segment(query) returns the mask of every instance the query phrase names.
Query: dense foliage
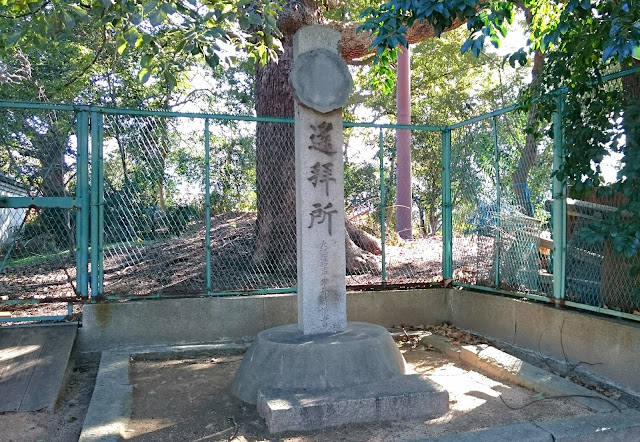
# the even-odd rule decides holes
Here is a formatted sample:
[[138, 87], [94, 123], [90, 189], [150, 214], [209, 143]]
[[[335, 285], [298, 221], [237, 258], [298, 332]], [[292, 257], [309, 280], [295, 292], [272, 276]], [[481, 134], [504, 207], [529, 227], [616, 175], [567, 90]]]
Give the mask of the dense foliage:
[[0, 56], [16, 47], [41, 47], [53, 40], [73, 40], [78, 33], [90, 28], [87, 37], [82, 43], [89, 53], [102, 33], [101, 44], [105, 44], [107, 38], [115, 40], [117, 51], [120, 55], [133, 50], [140, 52], [138, 77], [144, 83], [152, 75], [164, 77], [171, 87], [175, 86], [176, 80], [174, 73], [186, 69], [177, 53], [202, 56], [209, 66], [215, 67], [230, 53], [224, 49], [235, 48], [246, 50], [253, 57], [263, 62], [276, 57], [277, 37], [281, 35], [276, 26], [276, 15], [280, 7], [280, 2], [245, 0], [236, 0], [205, 2], [190, 0], [159, 1], [155, 0], [124, 0], [120, 1], [102, 0], [0, 0], [0, 28], [13, 30], [0, 35]]
[[[594, 241], [610, 240], [614, 249], [628, 258], [637, 256], [640, 250], [640, 150], [639, 75], [628, 76], [617, 82], [604, 83], [600, 80], [606, 74], [636, 64], [633, 55], [640, 43], [640, 5], [634, 0], [611, 1], [607, 0], [526, 0], [522, 1], [432, 0], [392, 0], [379, 7], [365, 10], [362, 15], [366, 20], [361, 29], [376, 33], [377, 61], [383, 74], [393, 57], [387, 54], [395, 51], [398, 43], [402, 44], [408, 28], [417, 22], [425, 21], [433, 25], [438, 35], [457, 20], [466, 21], [469, 34], [461, 49], [479, 55], [488, 40], [497, 47], [507, 35], [506, 25], [512, 21], [516, 7], [524, 7], [531, 14], [530, 45], [507, 57], [511, 64], [526, 62], [527, 52], [542, 50], [546, 56], [538, 92], [546, 93], [537, 109], [538, 122], [549, 121], [559, 102], [551, 91], [566, 90], [563, 101], [565, 161], [557, 175], [570, 184], [575, 196], [595, 190], [602, 196], [623, 193], [626, 201], [613, 216], [591, 225], [588, 237]], [[604, 187], [601, 163], [609, 153], [620, 154], [621, 164], [616, 183]], [[640, 271], [637, 265], [633, 271]]]

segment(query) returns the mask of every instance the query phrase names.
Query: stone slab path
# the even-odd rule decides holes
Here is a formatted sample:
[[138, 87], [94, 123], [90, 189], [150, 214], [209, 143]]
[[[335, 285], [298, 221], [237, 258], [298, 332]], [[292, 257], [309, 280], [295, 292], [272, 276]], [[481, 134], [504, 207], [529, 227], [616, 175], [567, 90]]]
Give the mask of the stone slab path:
[[65, 324], [21, 326], [0, 328], [0, 412], [35, 411], [44, 409], [53, 410], [64, 382], [64, 377], [68, 367], [69, 359], [77, 331], [77, 323], [67, 323]]

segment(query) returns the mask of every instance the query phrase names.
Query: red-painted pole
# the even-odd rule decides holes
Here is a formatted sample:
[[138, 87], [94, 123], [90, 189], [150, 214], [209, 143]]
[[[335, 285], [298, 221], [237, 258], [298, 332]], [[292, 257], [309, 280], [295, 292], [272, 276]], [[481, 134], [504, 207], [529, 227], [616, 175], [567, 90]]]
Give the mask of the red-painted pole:
[[[397, 157], [396, 174], [397, 178], [396, 207], [396, 230], [402, 239], [412, 239], [412, 222], [411, 209], [412, 205], [411, 172], [411, 131], [406, 129], [398, 129], [396, 135]], [[411, 102], [410, 79], [410, 53], [409, 48], [403, 48], [403, 52], [398, 55], [397, 82], [397, 124], [411, 124]]]

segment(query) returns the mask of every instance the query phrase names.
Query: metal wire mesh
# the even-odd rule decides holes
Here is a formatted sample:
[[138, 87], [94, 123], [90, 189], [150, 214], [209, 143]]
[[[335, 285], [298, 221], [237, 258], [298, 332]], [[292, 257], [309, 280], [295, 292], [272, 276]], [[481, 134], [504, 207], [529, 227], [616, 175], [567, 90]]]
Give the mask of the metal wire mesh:
[[35, 299], [48, 296], [63, 297], [75, 297], [75, 237], [69, 210], [65, 209], [2, 209], [7, 214], [8, 225], [16, 226], [0, 238], [0, 258], [4, 264], [2, 275], [0, 275], [0, 292], [8, 299]]
[[[212, 143], [211, 161], [220, 161], [217, 166], [212, 165], [211, 185], [212, 209], [213, 214], [211, 236], [211, 290], [216, 291], [288, 289], [297, 285], [295, 190], [295, 150], [294, 127], [292, 123], [270, 122], [269, 123], [245, 124], [238, 128], [238, 133], [230, 139], [228, 131], [216, 143]], [[216, 206], [212, 202], [227, 193], [235, 189], [238, 198], [235, 203]]]
[[550, 280], [552, 276], [548, 273], [550, 244], [548, 226], [548, 214], [544, 209], [545, 203], [550, 197], [550, 168], [547, 159], [550, 150], [547, 140], [540, 141], [526, 136], [524, 129], [526, 123], [520, 114], [511, 113], [471, 124], [454, 131], [452, 135], [452, 169], [454, 279], [460, 282], [529, 293], [551, 293]]
[[526, 112], [513, 112], [496, 117], [496, 129], [500, 175], [500, 185], [503, 209], [501, 212], [499, 260], [500, 266], [499, 282], [502, 289], [539, 294], [552, 294], [552, 278], [549, 259], [551, 248], [548, 207], [551, 201], [551, 184], [552, 142], [546, 137], [539, 138], [526, 133]]
[[[251, 291], [290, 290], [296, 285], [296, 267], [294, 129], [290, 122], [249, 122], [241, 120], [105, 114], [101, 164], [91, 164], [91, 175], [104, 168], [104, 294], [111, 297], [150, 295], [220, 294]], [[546, 138], [530, 139], [525, 132], [526, 115], [514, 112], [475, 122], [451, 131], [451, 183], [453, 230], [453, 278], [458, 282], [549, 296], [553, 293], [551, 218], [551, 141]], [[27, 298], [71, 297], [76, 294], [77, 227], [78, 188], [88, 189], [89, 183], [76, 179], [78, 156], [77, 124], [74, 112], [2, 110], [0, 116], [9, 123], [0, 127], [0, 140], [5, 148], [0, 156], [0, 197], [48, 197], [45, 206], [0, 207], [0, 295], [3, 301]], [[349, 127], [345, 129], [345, 205], [347, 217], [347, 284], [352, 287], [388, 284], [421, 284], [440, 279], [443, 259], [441, 155], [442, 133], [417, 128], [412, 131], [411, 220], [412, 236], [402, 239], [398, 233], [396, 129]], [[639, 281], [628, 273], [639, 261], [621, 257], [609, 242], [591, 243], [580, 233], [593, 222], [605, 219], [625, 201], [619, 194], [606, 200], [594, 194], [568, 201], [566, 280], [566, 300], [631, 313], [640, 310]], [[67, 313], [65, 303], [47, 310], [59, 314]]]
[[630, 275], [631, 268], [640, 263], [640, 257], [629, 259], [615, 251], [611, 241], [590, 241], [587, 232], [592, 223], [612, 217], [616, 209], [628, 200], [621, 194], [604, 197], [598, 196], [596, 190], [577, 199], [569, 198], [567, 202], [567, 224], [566, 297], [569, 301], [631, 313], [640, 311], [640, 301], [637, 291], [640, 286], [640, 278]]
[[[32, 299], [74, 297], [76, 292], [76, 267], [75, 263], [76, 231], [75, 209], [63, 208], [76, 191], [77, 142], [75, 134], [75, 117], [73, 112], [17, 109], [1, 109], [0, 114], [0, 145], [4, 146], [0, 153], [0, 198], [45, 197], [53, 207], [38, 207], [25, 201], [23, 207], [0, 208], [0, 299], [5, 301]], [[34, 306], [3, 304], [0, 308], [17, 316], [26, 315]], [[66, 314], [66, 305], [60, 304], [47, 310], [57, 314]], [[56, 201], [60, 201], [60, 207], [55, 207]]]
[[495, 244], [499, 230], [500, 212], [496, 202], [496, 173], [492, 131], [490, 121], [484, 120], [451, 132], [451, 169], [453, 244], [453, 276], [456, 281], [471, 284], [494, 286]]
[[203, 157], [202, 121], [192, 121], [184, 118], [172, 119], [155, 117], [107, 116], [104, 123], [104, 292], [109, 295], [135, 295], [171, 292], [177, 293], [204, 292], [204, 246], [202, 238], [203, 190], [202, 171], [191, 181], [180, 175], [181, 160], [188, 156]]
[[441, 224], [442, 210], [441, 159], [441, 133], [415, 129], [410, 131], [411, 149], [411, 197], [409, 208], [411, 219], [410, 229], [407, 236], [407, 228], [399, 225], [399, 213], [402, 204], [396, 189], [401, 189], [399, 174], [401, 168], [398, 163], [401, 157], [397, 152], [398, 135], [403, 130], [388, 130], [390, 159], [387, 169], [394, 187], [389, 190], [389, 205], [394, 209], [390, 215], [386, 267], [387, 282], [391, 284], [421, 284], [433, 282], [440, 279], [442, 267], [442, 247]]
[[[585, 125], [590, 125], [596, 118], [602, 118], [597, 112], [615, 116], [608, 119], [613, 128], [588, 141], [586, 149], [595, 150], [605, 155], [598, 166], [601, 188], [577, 191], [580, 183], [575, 184], [576, 189], [570, 189], [567, 201], [567, 217], [566, 296], [567, 300], [591, 306], [609, 309], [640, 316], [640, 275], [633, 274], [634, 267], [640, 268], [640, 253], [630, 258], [625, 256], [619, 240], [624, 240], [626, 228], [638, 241], [640, 232], [633, 232], [633, 223], [637, 221], [637, 210], [633, 209], [633, 196], [631, 192], [624, 194], [607, 184], [618, 179], [626, 180], [627, 187], [633, 177], [623, 172], [622, 151], [627, 148], [627, 159], [634, 143], [628, 137], [633, 136], [626, 126], [625, 118], [615, 118], [620, 111], [624, 114], [630, 111], [632, 122], [634, 117], [631, 109], [619, 109], [620, 104], [625, 102], [625, 96], [628, 92], [623, 85], [624, 78], [592, 86], [594, 90], [598, 89], [601, 96], [607, 95], [611, 106], [585, 115]], [[606, 236], [597, 235], [594, 241], [593, 228], [601, 223], [615, 225], [618, 231]], [[625, 133], [625, 140], [621, 143], [615, 136]], [[575, 134], [576, 127], [568, 129], [569, 137]]]
[[[398, 232], [397, 216], [398, 212], [397, 191], [398, 184], [396, 147], [397, 131], [392, 129], [363, 128], [357, 127], [345, 129], [345, 205], [347, 213], [347, 263], [348, 285], [356, 287], [384, 284], [400, 285], [429, 283], [438, 279], [441, 272], [442, 250], [441, 225], [440, 146], [440, 134], [422, 130], [412, 130], [412, 198], [409, 210], [411, 214], [411, 226], [404, 238]], [[380, 137], [382, 137], [382, 163], [380, 157]]]
[[[292, 287], [296, 284], [295, 193], [295, 176], [293, 172], [293, 125], [284, 123], [247, 123], [239, 121], [212, 120], [205, 135], [204, 120], [109, 116], [105, 125], [105, 145], [113, 143], [105, 163], [105, 293], [112, 296], [160, 293], [172, 295], [254, 290]], [[207, 201], [210, 208], [210, 220], [205, 219]], [[210, 272], [207, 276], [207, 248], [209, 252]]]
[[346, 232], [347, 286], [362, 286], [379, 285], [382, 281], [382, 231], [381, 216], [387, 209], [385, 200], [381, 196], [379, 130], [367, 128], [345, 128], [344, 133], [345, 146], [344, 165]]

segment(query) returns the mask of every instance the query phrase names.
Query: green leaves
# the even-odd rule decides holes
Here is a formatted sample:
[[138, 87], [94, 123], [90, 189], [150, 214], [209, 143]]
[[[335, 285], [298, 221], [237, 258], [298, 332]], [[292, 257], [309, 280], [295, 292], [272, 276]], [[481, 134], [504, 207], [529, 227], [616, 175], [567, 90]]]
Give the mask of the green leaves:
[[519, 50], [512, 54], [505, 56], [509, 63], [512, 68], [515, 68], [517, 63], [521, 66], [525, 66], [527, 62], [527, 55], [524, 49], [519, 49]]
[[[604, 74], [631, 64], [634, 57], [640, 58], [640, 9], [630, 0], [615, 2], [608, 0], [528, 0], [524, 2], [531, 16], [529, 48], [522, 49], [504, 58], [513, 67], [526, 65], [528, 55], [539, 49], [546, 55], [544, 70], [536, 87], [542, 93], [566, 87], [564, 130], [566, 159], [556, 176], [573, 184], [575, 193], [590, 192], [602, 186], [602, 163], [610, 151], [624, 155], [614, 192], [626, 195], [630, 202], [618, 209], [613, 221], [602, 224], [589, 235], [592, 241], [612, 241], [612, 247], [624, 256], [638, 256], [640, 246], [634, 232], [640, 229], [640, 165], [637, 159], [640, 152], [640, 98], [628, 84], [634, 83], [640, 91], [640, 76], [605, 85], [596, 83]], [[437, 37], [455, 19], [466, 21], [469, 36], [460, 47], [460, 53], [470, 52], [477, 58], [488, 40], [497, 48], [506, 34], [506, 25], [513, 21], [515, 0], [491, 0], [484, 2], [476, 0], [433, 0], [415, 1], [389, 0], [377, 8], [372, 7], [364, 10], [361, 17], [367, 19], [358, 29], [373, 32], [376, 61], [374, 72], [378, 77], [376, 85], [384, 90], [390, 90], [393, 61], [388, 55], [394, 51], [402, 34], [415, 22], [429, 22]], [[538, 103], [538, 121], [548, 121], [555, 110], [555, 97], [548, 96]]]
[[[115, 41], [117, 53], [122, 56], [132, 50], [140, 51], [141, 56], [166, 56], [169, 65], [179, 68], [171, 59], [181, 57], [183, 52], [204, 59], [210, 67], [216, 67], [221, 61], [219, 42], [223, 41], [227, 44], [250, 52], [261, 64], [277, 58], [278, 38], [282, 35], [276, 25], [276, 16], [281, 7], [279, 2], [264, 1], [233, 0], [203, 4], [194, 0], [127, 0], [123, 1], [97, 0], [88, 5], [79, 3], [75, 0], [54, 0], [45, 8], [39, 0], [1, 0], [10, 16], [16, 16], [15, 20], [9, 20], [8, 27], [16, 32], [0, 34], [0, 50], [18, 45], [32, 44], [39, 45], [52, 39], [71, 38], [81, 22], [90, 35], [100, 35], [107, 30]], [[160, 61], [154, 62], [147, 57], [140, 67], [137, 77], [142, 82], [148, 81]], [[175, 76], [166, 76], [170, 88], [175, 87]], [[88, 43], [88, 50], [92, 51], [98, 48]]]
[[613, 236], [612, 245], [615, 251], [621, 254], [627, 258], [631, 258], [635, 256], [638, 252], [640, 248], [640, 240], [634, 236], [623, 235], [615, 231], [612, 236]]
[[[455, 19], [466, 21], [471, 37], [461, 46], [461, 54], [470, 51], [477, 57], [481, 54], [486, 37], [496, 47], [500, 47], [500, 40], [507, 35], [506, 23], [512, 23], [514, 15], [513, 4], [509, 1], [493, 1], [481, 3], [477, 0], [440, 0], [410, 1], [392, 0], [385, 3], [379, 8], [366, 8], [359, 17], [367, 19], [357, 30], [373, 32], [375, 37], [372, 45], [376, 52], [376, 63], [383, 66], [386, 62], [382, 55], [385, 51], [391, 51], [407, 42], [404, 36], [410, 26], [417, 22], [427, 22], [433, 27], [434, 33], [437, 37], [441, 37], [442, 32], [453, 24]], [[386, 69], [378, 68], [383, 75]]]
[[118, 35], [116, 41], [117, 50], [118, 54], [123, 55], [127, 49], [128, 43], [124, 36], [125, 35]]
[[149, 13], [149, 20], [152, 26], [158, 26], [160, 25], [166, 20], [167, 16], [165, 12], [161, 9], [155, 9]]

